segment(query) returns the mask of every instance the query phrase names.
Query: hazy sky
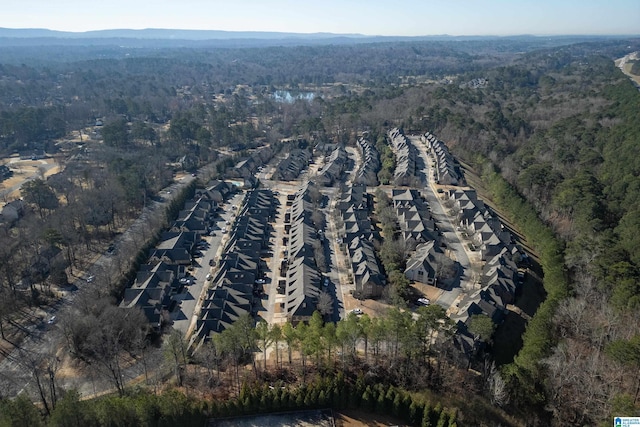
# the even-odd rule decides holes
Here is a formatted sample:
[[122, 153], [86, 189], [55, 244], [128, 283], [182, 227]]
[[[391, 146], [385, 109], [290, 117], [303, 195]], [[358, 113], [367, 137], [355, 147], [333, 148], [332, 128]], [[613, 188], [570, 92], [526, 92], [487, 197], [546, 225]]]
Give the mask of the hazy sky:
[[526, 34], [545, 35], [568, 34], [640, 34], [640, 0], [375, 0], [100, 0], [96, 1], [76, 0], [2, 0], [0, 15], [0, 27], [15, 28], [45, 28], [57, 30], [76, 31], [122, 28], [132, 29], [155, 28], [254, 31], [359, 33], [370, 35], [503, 35]]

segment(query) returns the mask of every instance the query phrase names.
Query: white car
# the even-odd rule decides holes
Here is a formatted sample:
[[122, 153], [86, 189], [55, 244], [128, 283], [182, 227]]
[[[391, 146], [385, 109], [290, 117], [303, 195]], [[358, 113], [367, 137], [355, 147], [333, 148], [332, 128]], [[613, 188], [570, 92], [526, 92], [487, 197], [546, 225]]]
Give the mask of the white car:
[[427, 306], [430, 304], [430, 300], [426, 298], [419, 298], [417, 301], [419, 304]]
[[209, 281], [214, 277], [209, 273], [206, 275], [206, 280]]
[[363, 313], [363, 312], [360, 308], [356, 308], [351, 310], [351, 313], [354, 313], [356, 315], [362, 315]]
[[94, 275], [91, 275], [87, 277], [86, 280], [87, 283], [90, 283], [94, 281], [95, 277]]
[[51, 317], [47, 322], [49, 324], [54, 324], [56, 320], [56, 316], [55, 315]]

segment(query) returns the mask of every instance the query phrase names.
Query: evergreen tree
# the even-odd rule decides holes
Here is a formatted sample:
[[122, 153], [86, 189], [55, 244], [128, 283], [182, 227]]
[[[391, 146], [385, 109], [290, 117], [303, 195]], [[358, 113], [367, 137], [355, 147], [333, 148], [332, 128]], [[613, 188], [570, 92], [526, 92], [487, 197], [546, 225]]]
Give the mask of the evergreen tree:
[[384, 393], [380, 393], [378, 396], [375, 407], [376, 411], [377, 412], [382, 414], [387, 413], [386, 401]]
[[403, 415], [404, 413], [402, 410], [402, 405], [403, 407], [402, 401], [402, 397], [400, 393], [395, 393], [395, 396], [393, 400], [392, 409], [392, 414], [397, 417]]
[[449, 417], [447, 411], [443, 411], [445, 410], [441, 411], [440, 416], [437, 423], [436, 427], [447, 427], [449, 419]]
[[372, 391], [370, 387], [371, 386], [367, 386], [363, 394], [362, 393], [361, 403], [361, 407], [367, 410], [372, 410], [375, 406], [373, 397], [372, 396]]
[[432, 427], [434, 426], [431, 421], [431, 408], [429, 404], [427, 402], [424, 407], [422, 420], [421, 427]]
[[90, 403], [80, 401], [78, 392], [74, 390], [67, 392], [63, 398], [57, 402], [57, 404], [49, 419], [49, 426], [72, 427], [81, 427], [96, 424], [97, 420], [95, 415], [91, 409]]
[[42, 417], [38, 409], [33, 404], [31, 400], [24, 394], [20, 394], [15, 400], [8, 400], [6, 399], [0, 400], [0, 425], [10, 427], [34, 426], [38, 427], [43, 425]]
[[318, 395], [317, 407], [322, 408], [326, 407], [327, 403], [327, 398], [324, 390], [321, 390]]
[[422, 418], [424, 409], [422, 404], [417, 402], [416, 400], [412, 400], [412, 402], [409, 408], [409, 422], [413, 425], [417, 425], [421, 423]]
[[435, 407], [433, 409], [430, 414], [430, 420], [432, 425], [435, 426], [437, 425], [440, 418], [440, 416], [442, 412], [442, 405], [438, 402]]

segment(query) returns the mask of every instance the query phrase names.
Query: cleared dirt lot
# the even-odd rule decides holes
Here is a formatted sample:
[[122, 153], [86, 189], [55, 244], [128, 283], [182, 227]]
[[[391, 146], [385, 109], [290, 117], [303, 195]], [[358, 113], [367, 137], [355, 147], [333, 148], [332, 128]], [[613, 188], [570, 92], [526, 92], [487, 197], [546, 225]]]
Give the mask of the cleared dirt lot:
[[13, 172], [13, 177], [0, 182], [0, 199], [2, 203], [8, 202], [20, 198], [20, 188], [25, 181], [39, 177], [44, 178], [59, 172], [59, 167], [53, 158], [48, 158], [37, 160], [22, 160], [16, 156], [0, 159], [0, 164], [8, 166]]
[[379, 427], [392, 426], [403, 427], [407, 425], [400, 423], [395, 419], [386, 415], [362, 411], [363, 410], [345, 410], [337, 412], [329, 410], [320, 410], [316, 411], [305, 411], [276, 414], [268, 414], [261, 416], [256, 416], [232, 418], [210, 421], [208, 427], [228, 427], [259, 426], [263, 427], [267, 426], [272, 427], [311, 427], [324, 426], [329, 427], [333, 426], [338, 427], [365, 427], [370, 426]]

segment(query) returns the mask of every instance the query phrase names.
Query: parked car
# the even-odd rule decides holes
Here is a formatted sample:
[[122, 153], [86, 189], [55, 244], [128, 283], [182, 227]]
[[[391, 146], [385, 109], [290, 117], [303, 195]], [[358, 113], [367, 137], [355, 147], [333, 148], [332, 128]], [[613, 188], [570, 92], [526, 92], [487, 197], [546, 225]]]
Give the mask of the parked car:
[[56, 316], [55, 315], [51, 317], [47, 322], [49, 324], [54, 324], [56, 320]]
[[351, 313], [354, 313], [356, 315], [362, 315], [363, 313], [363, 312], [360, 308], [356, 308], [351, 310]]
[[92, 283], [94, 281], [95, 277], [94, 275], [91, 275], [87, 277], [86, 280], [87, 283]]
[[209, 281], [214, 277], [209, 273], [206, 275], [206, 280]]
[[418, 298], [417, 302], [422, 305], [427, 306], [430, 304], [430, 300], [426, 298]]
[[266, 283], [265, 279], [260, 278], [255, 280], [255, 284], [264, 284]]

